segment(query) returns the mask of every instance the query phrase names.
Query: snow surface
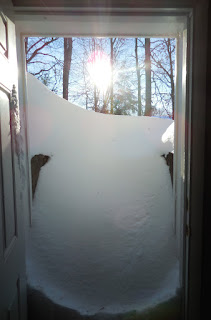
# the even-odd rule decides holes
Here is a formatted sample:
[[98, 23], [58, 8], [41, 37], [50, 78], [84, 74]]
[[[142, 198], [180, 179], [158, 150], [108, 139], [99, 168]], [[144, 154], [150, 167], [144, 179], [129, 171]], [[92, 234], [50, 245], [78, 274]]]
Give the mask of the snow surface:
[[179, 282], [178, 277], [178, 264], [176, 256], [176, 241], [174, 233], [173, 195], [169, 169], [161, 155], [173, 150], [172, 140], [167, 137], [162, 142], [162, 136], [173, 122], [167, 119], [105, 115], [85, 110], [70, 103], [55, 95], [30, 74], [28, 77], [29, 128], [31, 156], [41, 153], [50, 155], [51, 159], [41, 170], [33, 206], [32, 228], [28, 231], [27, 270], [29, 284], [41, 290], [50, 298], [60, 304], [77, 310], [83, 314], [93, 314], [100, 311], [114, 313], [132, 310], [139, 310], [169, 298], [174, 295]]
[[169, 152], [174, 152], [174, 122], [172, 122], [172, 123], [167, 129], [162, 136], [162, 141], [166, 146], [167, 150], [169, 150]]

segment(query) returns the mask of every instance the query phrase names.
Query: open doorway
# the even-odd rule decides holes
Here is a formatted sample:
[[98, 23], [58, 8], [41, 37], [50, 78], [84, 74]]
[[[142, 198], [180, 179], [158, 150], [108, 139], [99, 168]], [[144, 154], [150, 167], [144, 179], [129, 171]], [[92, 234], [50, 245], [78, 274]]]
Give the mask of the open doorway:
[[[156, 176], [158, 172], [162, 175], [160, 168], [153, 166], [148, 157], [148, 154], [151, 144], [156, 150], [157, 146], [155, 140], [162, 137], [166, 142], [170, 142], [171, 131], [167, 132], [168, 125], [162, 133], [153, 132], [154, 127], [149, 125], [148, 120], [142, 125], [143, 131], [138, 132], [141, 125], [124, 118], [119, 118], [122, 123], [119, 128], [118, 120], [111, 118], [108, 120], [104, 120], [104, 115], [96, 121], [101, 124], [96, 127], [95, 123], [91, 127], [87, 128], [87, 121], [84, 111], [81, 120], [76, 121], [73, 133], [79, 140], [72, 150], [73, 151], [71, 159], [73, 164], [71, 175], [72, 180], [76, 188], [72, 194], [77, 191], [71, 202], [72, 204], [77, 198], [78, 207], [73, 206], [75, 210], [72, 217], [72, 223], [61, 226], [60, 223], [59, 211], [65, 201], [56, 201], [58, 206], [53, 214], [54, 206], [48, 211], [52, 213], [51, 222], [54, 218], [53, 226], [60, 226], [61, 234], [66, 235], [69, 233], [75, 237], [70, 239], [64, 237], [64, 242], [59, 244], [59, 233], [53, 233], [53, 246], [48, 237], [44, 238], [47, 244], [49, 241], [52, 251], [55, 255], [56, 242], [60, 249], [66, 242], [67, 248], [70, 244], [73, 253], [71, 263], [63, 273], [64, 277], [68, 277], [75, 288], [75, 296], [68, 296], [67, 300], [79, 302], [76, 296], [80, 298], [87, 311], [79, 306], [75, 309], [84, 314], [94, 314], [98, 312], [109, 313], [129, 313], [133, 310], [140, 312], [144, 310], [143, 306], [150, 307], [150, 303], [145, 300], [145, 296], [142, 289], [144, 279], [154, 279], [154, 283], [163, 288], [160, 278], [157, 281], [156, 273], [151, 273], [150, 268], [160, 269], [167, 276], [162, 279], [169, 287], [171, 276], [175, 277], [175, 270], [169, 272], [165, 268], [168, 264], [167, 252], [164, 248], [164, 255], [159, 257], [159, 251], [155, 252], [155, 244], [160, 244], [163, 242], [165, 249], [169, 244], [171, 253], [173, 252], [172, 248], [175, 247], [175, 261], [178, 259], [177, 269], [179, 276], [176, 277], [174, 290], [176, 294], [176, 289], [180, 288], [183, 280], [183, 247], [184, 241], [183, 236], [184, 216], [182, 199], [184, 180], [184, 176], [180, 177], [182, 169], [184, 171], [184, 163], [180, 160], [184, 150], [185, 137], [184, 132], [184, 120], [182, 116], [185, 112], [185, 86], [183, 69], [186, 59], [186, 50], [184, 33], [180, 33], [177, 37], [177, 73], [175, 83], [177, 83], [176, 90], [176, 112], [175, 116], [176, 126], [176, 164], [172, 170], [173, 189], [171, 183], [171, 179], [168, 168], [162, 155], [168, 156], [166, 152], [159, 154], [159, 159], [166, 176], [168, 175], [168, 184], [166, 184], [164, 190], [159, 190], [163, 195], [158, 201], [162, 209], [160, 212], [167, 213], [168, 204], [164, 202], [168, 199], [164, 195], [168, 193], [172, 193], [172, 207], [170, 215], [165, 215], [162, 226], [158, 232], [159, 220], [154, 225], [148, 222], [149, 206], [153, 207], [154, 219], [158, 219], [157, 213], [157, 209], [154, 205], [153, 195], [158, 194], [152, 192], [144, 195], [149, 199], [144, 199], [136, 193], [132, 197], [132, 202], [128, 204], [128, 198], [123, 195], [124, 191], [127, 193], [139, 188], [139, 195], [143, 195], [147, 188], [151, 191], [153, 185], [149, 183], [149, 177], [147, 173], [151, 169], [156, 168], [155, 172], [150, 174], [151, 178], [153, 175], [155, 186], [157, 182], [157, 190], [165, 185], [158, 183]], [[143, 176], [137, 177], [137, 159], [141, 163], [139, 152], [133, 152], [144, 148], [147, 154], [143, 154], [147, 161], [149, 167], [144, 167], [144, 161], [142, 167], [145, 178]], [[145, 252], [149, 253], [147, 246], [150, 242], [153, 255], [148, 255], [148, 262], [145, 267], [146, 275], [142, 274], [142, 280], [137, 276], [140, 276], [140, 269], [145, 263], [143, 257]], [[92, 151], [97, 150], [102, 157], [97, 158], [102, 163], [101, 167], [105, 172], [105, 177], [101, 175], [99, 163], [98, 164], [95, 157], [91, 159], [88, 155], [90, 151], [90, 145]], [[163, 302], [166, 298], [162, 301], [156, 295], [155, 289], [146, 285], [146, 292], [151, 290], [150, 296], [155, 298], [152, 303], [153, 307], [158, 302]], [[91, 132], [91, 144], [87, 144], [87, 139], [80, 136], [79, 127], [83, 131], [86, 129], [93, 130], [86, 132]], [[96, 171], [95, 178], [84, 171], [84, 161], [93, 171], [93, 164]], [[96, 203], [93, 197], [98, 197], [97, 202], [99, 206], [93, 215], [95, 208], [86, 206], [91, 196], [91, 204]], [[49, 273], [49, 268], [47, 273], [43, 273], [43, 280], [40, 286], [45, 293], [44, 287], [48, 287], [49, 284], [44, 284], [48, 277]], [[115, 216], [116, 227], [122, 231], [119, 235], [107, 218], [112, 216], [112, 220]], [[60, 189], [64, 189], [63, 194], [67, 199], [70, 195], [68, 188], [60, 185]], [[165, 237], [165, 222], [172, 229], [170, 234]], [[86, 284], [82, 289], [85, 297], [81, 298], [81, 292], [77, 286], [81, 282]], [[109, 145], [114, 149], [114, 154], [110, 155], [105, 148], [106, 144]], [[119, 140], [119, 133], [125, 134], [127, 143], [126, 144]], [[131, 179], [136, 176], [137, 188], [129, 184]], [[27, 84], [33, 88], [40, 86], [29, 79]], [[49, 117], [42, 117], [41, 126], [46, 126]], [[93, 306], [93, 295], [90, 295], [88, 288], [93, 292], [98, 304]], [[101, 222], [97, 213], [104, 210], [105, 214]], [[56, 263], [48, 260], [52, 268], [52, 272], [55, 272]], [[101, 139], [95, 141], [96, 135], [96, 128], [101, 134]], [[67, 161], [63, 167], [63, 178], [66, 174], [66, 169], [69, 165]], [[99, 187], [99, 180], [103, 186], [108, 185], [107, 189], [102, 191]], [[58, 171], [53, 162], [49, 162], [49, 168], [52, 164], [51, 170]], [[114, 174], [105, 165], [110, 165], [119, 175]], [[149, 205], [144, 208], [145, 212], [141, 215], [140, 212], [143, 208], [143, 201]], [[35, 220], [39, 216], [44, 216], [46, 212], [41, 209]], [[109, 128], [111, 129], [109, 133], [109, 140], [102, 138], [108, 132]], [[72, 107], [71, 114], [74, 120], [76, 110]], [[143, 138], [145, 134], [146, 140], [134, 140], [138, 136]], [[39, 268], [37, 265], [31, 274], [35, 275]], [[119, 292], [121, 296], [120, 303], [114, 304], [118, 299]], [[157, 125], [158, 120], [154, 118], [150, 121]], [[135, 269], [138, 275], [133, 278], [131, 277]], [[80, 216], [85, 207], [87, 215]], [[109, 282], [106, 274], [114, 276]], [[108, 248], [112, 248], [114, 254], [110, 255]], [[39, 87], [39, 92], [43, 91], [43, 95], [45, 95], [43, 87]], [[95, 182], [97, 187], [94, 192], [92, 187]], [[181, 194], [178, 202], [175, 194]], [[108, 206], [108, 198], [111, 202], [113, 207]], [[167, 119], [162, 119], [162, 129], [164, 129], [164, 121]], [[127, 126], [129, 130], [126, 134], [123, 132]], [[50, 287], [50, 291], [55, 293], [54, 287]], [[72, 267], [77, 273], [69, 272]], [[102, 203], [106, 205], [107, 211], [102, 207]], [[106, 236], [102, 237], [106, 229], [108, 232]], [[76, 167], [81, 169], [73, 174]], [[102, 266], [108, 265], [107, 272]], [[118, 178], [125, 176], [124, 182]], [[43, 230], [46, 235], [47, 230], [45, 225]], [[60, 296], [64, 296], [62, 292], [57, 290]], [[29, 123], [34, 121], [35, 117], [32, 121], [29, 114]], [[122, 278], [118, 271], [123, 270]], [[145, 231], [140, 238], [141, 229]], [[120, 157], [115, 154], [116, 150], [118, 150]], [[64, 292], [68, 291], [69, 285], [67, 285]], [[83, 202], [79, 197], [83, 193]], [[87, 247], [91, 254], [87, 256]], [[43, 111], [39, 110], [39, 118]], [[35, 239], [38, 235], [37, 233], [33, 239], [33, 244]], [[130, 188], [125, 191], [125, 185]], [[111, 287], [111, 282], [117, 291]], [[176, 313], [181, 308], [180, 303]], [[154, 150], [151, 155], [155, 158]], [[130, 168], [126, 175], [125, 174], [127, 168]], [[55, 183], [51, 179], [51, 186]], [[57, 254], [62, 250], [58, 250], [56, 257], [58, 262]], [[92, 281], [96, 284], [92, 288]], [[40, 251], [40, 242], [37, 247]], [[40, 261], [42, 266], [43, 261], [41, 257]], [[93, 114], [87, 116], [91, 119]], [[171, 214], [172, 219], [167, 220]], [[112, 146], [117, 144], [117, 149]], [[55, 155], [49, 154], [54, 159]], [[177, 211], [181, 214], [178, 218]], [[110, 245], [105, 247], [105, 242]], [[136, 125], [136, 133], [133, 131]], [[115, 158], [115, 166], [112, 160]], [[138, 311], [138, 303], [141, 307]], [[69, 140], [74, 138], [70, 135]], [[114, 122], [111, 126], [110, 120]], [[43, 195], [41, 190], [39, 196]], [[141, 206], [140, 198], [143, 200]], [[65, 297], [61, 303], [64, 304]], [[78, 187], [75, 181], [79, 182]], [[178, 112], [179, 108], [183, 112]], [[129, 166], [124, 166], [130, 162]], [[115, 180], [110, 180], [112, 176]], [[52, 194], [48, 194], [52, 199]], [[125, 230], [130, 231], [125, 234]], [[44, 250], [41, 255], [45, 255]], [[96, 261], [96, 256], [100, 259]], [[57, 299], [53, 295], [52, 299]], [[128, 301], [133, 301], [129, 305]], [[92, 304], [93, 309], [89, 309]], [[105, 163], [101, 160], [106, 159]], [[68, 256], [65, 252], [64, 257]], [[136, 304], [133, 302], [138, 299]], [[78, 262], [74, 265], [72, 262]], [[171, 298], [175, 296], [170, 294]], [[136, 235], [135, 239], [132, 234]], [[71, 244], [75, 243], [76, 247]], [[141, 264], [137, 263], [138, 259]], [[82, 204], [86, 204], [84, 208]], [[83, 224], [79, 223], [83, 220]], [[149, 233], [153, 232], [153, 236]], [[131, 289], [131, 293], [127, 296]], [[78, 231], [76, 226], [79, 226]], [[170, 238], [173, 240], [172, 244]], [[125, 251], [126, 246], [128, 250]], [[92, 181], [91, 185], [88, 184]]]

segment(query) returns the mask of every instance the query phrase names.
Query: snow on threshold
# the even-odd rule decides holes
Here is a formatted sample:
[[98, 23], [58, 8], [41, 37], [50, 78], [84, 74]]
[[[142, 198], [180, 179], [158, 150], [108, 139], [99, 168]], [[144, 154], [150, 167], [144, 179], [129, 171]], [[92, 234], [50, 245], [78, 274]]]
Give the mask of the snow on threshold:
[[147, 306], [153, 305], [174, 295], [178, 284], [178, 277], [176, 253], [176, 242], [173, 230], [173, 196], [169, 169], [161, 155], [173, 150], [171, 139], [164, 139], [168, 143], [162, 143], [162, 137], [172, 122], [171, 120], [154, 118], [105, 115], [84, 110], [56, 96], [32, 76], [28, 74], [28, 90], [31, 155], [42, 153], [51, 156], [51, 160], [42, 168], [33, 205], [33, 222], [28, 237], [27, 270], [29, 283], [42, 291], [54, 301], [68, 307], [75, 309], [84, 314], [93, 314], [100, 311], [114, 313], [132, 310], [140, 310]]

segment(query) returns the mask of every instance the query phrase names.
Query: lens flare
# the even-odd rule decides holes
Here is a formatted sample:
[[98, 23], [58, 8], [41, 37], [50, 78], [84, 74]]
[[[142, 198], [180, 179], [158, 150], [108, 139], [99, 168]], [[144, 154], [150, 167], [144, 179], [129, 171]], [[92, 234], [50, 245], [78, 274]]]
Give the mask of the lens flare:
[[94, 51], [90, 56], [87, 63], [87, 67], [91, 80], [97, 87], [101, 92], [105, 93], [107, 90], [111, 82], [111, 76], [112, 72], [111, 69], [111, 65], [109, 57], [102, 51]]

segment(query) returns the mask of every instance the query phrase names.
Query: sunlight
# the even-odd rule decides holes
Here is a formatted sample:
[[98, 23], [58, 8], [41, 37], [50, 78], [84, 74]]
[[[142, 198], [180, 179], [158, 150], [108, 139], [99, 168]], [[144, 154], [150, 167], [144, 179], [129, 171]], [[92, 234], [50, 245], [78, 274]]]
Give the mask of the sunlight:
[[88, 60], [87, 67], [91, 80], [97, 87], [100, 91], [100, 92], [105, 93], [109, 86], [111, 82], [111, 75], [112, 73], [110, 61], [109, 57], [103, 52], [101, 51], [97, 51], [93, 53], [92, 53], [89, 58]]

